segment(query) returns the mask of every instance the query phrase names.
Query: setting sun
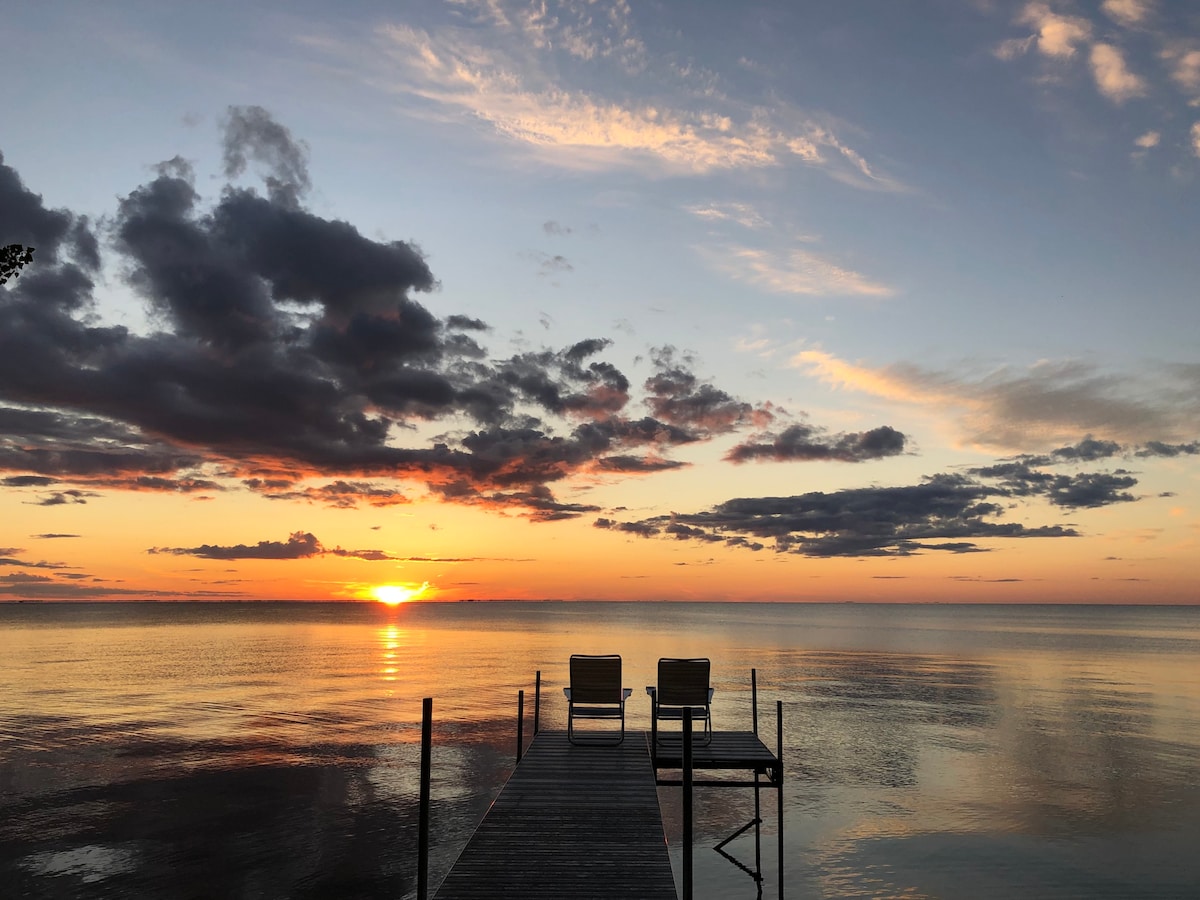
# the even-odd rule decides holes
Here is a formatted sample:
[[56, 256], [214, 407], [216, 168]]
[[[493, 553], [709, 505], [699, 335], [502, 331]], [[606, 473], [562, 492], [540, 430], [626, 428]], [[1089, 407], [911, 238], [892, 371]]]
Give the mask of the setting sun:
[[424, 582], [419, 586], [391, 584], [377, 586], [371, 589], [372, 596], [378, 601], [390, 606], [394, 606], [417, 599], [428, 589], [428, 582]]

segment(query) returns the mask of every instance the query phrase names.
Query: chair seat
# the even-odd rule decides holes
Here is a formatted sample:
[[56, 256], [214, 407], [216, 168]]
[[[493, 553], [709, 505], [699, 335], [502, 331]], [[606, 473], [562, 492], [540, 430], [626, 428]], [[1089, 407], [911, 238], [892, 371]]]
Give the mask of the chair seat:
[[[657, 716], [659, 719], [676, 720], [682, 720], [686, 707], [670, 708], [659, 705], [657, 708]], [[708, 708], [704, 706], [691, 706], [693, 720], [704, 719], [708, 717]]]
[[622, 718], [623, 712], [619, 707], [595, 707], [575, 705], [572, 708], [572, 714], [577, 718]]

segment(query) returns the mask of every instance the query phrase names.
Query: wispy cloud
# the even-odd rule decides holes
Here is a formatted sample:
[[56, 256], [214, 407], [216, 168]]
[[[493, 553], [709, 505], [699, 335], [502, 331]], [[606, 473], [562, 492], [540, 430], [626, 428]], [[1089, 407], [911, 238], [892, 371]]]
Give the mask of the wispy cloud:
[[[475, 127], [546, 164], [577, 170], [635, 169], [649, 176], [696, 175], [794, 164], [816, 166], [831, 177], [860, 189], [898, 191], [906, 188], [868, 162], [864, 155], [836, 135], [828, 122], [775, 102], [768, 107], [733, 100], [718, 91], [680, 87], [696, 76], [692, 67], [673, 60], [656, 63], [635, 32], [625, 3], [614, 4], [605, 15], [583, 4], [565, 3], [551, 14], [545, 4], [528, 7], [488, 2], [460, 4], [490, 28], [447, 26], [424, 28], [399, 23], [381, 25], [374, 33], [376, 53], [365, 60], [361, 42], [340, 43], [328, 37], [302, 39], [313, 47], [344, 56], [344, 63], [373, 86], [406, 99], [402, 109], [411, 116]], [[597, 88], [596, 66], [608, 66], [607, 87]], [[575, 26], [566, 24], [566, 13], [578, 17]]]
[[778, 251], [733, 244], [724, 244], [697, 248], [710, 267], [732, 278], [773, 293], [809, 296], [848, 296], [889, 297], [895, 293], [893, 288], [858, 272], [844, 267], [812, 251], [800, 248]]
[[749, 204], [738, 202], [720, 203], [696, 204], [685, 207], [686, 211], [703, 221], [712, 223], [723, 222], [731, 222], [748, 229], [761, 229], [769, 225], [766, 219]]
[[1081, 434], [1098, 434], [1106, 439], [1133, 442], [1193, 440], [1200, 413], [1200, 398], [1179, 402], [1196, 388], [1196, 375], [1189, 370], [1163, 369], [1154, 378], [1104, 372], [1093, 365], [1077, 361], [1042, 362], [1024, 369], [1007, 366], [982, 374], [930, 370], [910, 363], [873, 367], [848, 362], [820, 350], [805, 350], [793, 357], [793, 364], [837, 388], [861, 391], [887, 399], [932, 409], [953, 425], [960, 440], [1004, 452], [1021, 452], [1074, 440]]

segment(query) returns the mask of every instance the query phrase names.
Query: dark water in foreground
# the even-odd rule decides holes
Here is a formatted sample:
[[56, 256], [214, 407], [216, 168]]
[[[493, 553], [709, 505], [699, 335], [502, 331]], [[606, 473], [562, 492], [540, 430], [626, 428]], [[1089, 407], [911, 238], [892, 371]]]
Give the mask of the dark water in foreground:
[[[711, 656], [717, 729], [748, 729], [751, 717], [748, 671], [758, 669], [761, 729], [773, 746], [775, 699], [784, 700], [786, 881], [790, 897], [1198, 897], [1200, 881], [1200, 608], [526, 603], [374, 605], [292, 604], [106, 604], [0, 605], [0, 897], [373, 898], [414, 896], [420, 698], [435, 697], [432, 882], [438, 885], [513, 766], [518, 689], [532, 698], [534, 671], [543, 671], [542, 725], [565, 727], [562, 688], [571, 652], [618, 652], [624, 656], [632, 729], [648, 726], [644, 694], [659, 656]], [[752, 881], [708, 848], [750, 818], [751, 791], [706, 789], [697, 792], [697, 897], [754, 898]], [[673, 862], [680, 865], [678, 793], [659, 789]], [[774, 795], [766, 794], [766, 854], [775, 847]], [[775, 897], [774, 858], [766, 855], [764, 896]], [[753, 839], [739, 838], [729, 849], [752, 860]]]

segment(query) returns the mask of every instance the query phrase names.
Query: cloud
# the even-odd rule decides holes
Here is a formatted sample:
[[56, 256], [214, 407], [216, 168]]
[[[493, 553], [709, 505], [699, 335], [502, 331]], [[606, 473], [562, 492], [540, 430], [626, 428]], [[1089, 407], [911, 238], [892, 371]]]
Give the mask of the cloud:
[[887, 425], [865, 432], [832, 435], [808, 424], [797, 424], [787, 428], [778, 434], [765, 434], [767, 440], [757, 439], [737, 445], [724, 457], [729, 461], [740, 463], [753, 460], [788, 461], [807, 461], [826, 460], [846, 462], [859, 462], [884, 458], [904, 452], [906, 436]]
[[70, 568], [66, 563], [42, 561], [34, 562], [17, 558], [17, 554], [24, 552], [19, 548], [0, 548], [0, 566], [10, 566], [41, 569], [58, 570]]
[[933, 409], [955, 423], [961, 440], [1002, 451], [1040, 449], [1076, 439], [1079, 434], [1099, 435], [1102, 439], [1139, 444], [1149, 441], [1175, 441], [1192, 439], [1200, 413], [1200, 396], [1195, 393], [1200, 376], [1188, 367], [1163, 367], [1154, 373], [1141, 375], [1104, 371], [1094, 365], [1077, 360], [1043, 361], [1028, 367], [1003, 366], [983, 374], [932, 370], [908, 363], [872, 367], [848, 362], [820, 350], [805, 350], [793, 357], [792, 364], [836, 388], [860, 391], [893, 401]]
[[1143, 79], [1128, 70], [1123, 56], [1119, 49], [1110, 44], [1097, 43], [1092, 46], [1090, 54], [1090, 64], [1097, 87], [1106, 98], [1118, 104], [1135, 97], [1145, 96], [1146, 85]]
[[749, 229], [759, 229], [767, 227], [770, 223], [751, 206], [745, 203], [711, 203], [707, 204], [698, 204], [685, 207], [686, 211], [704, 221], [712, 223], [725, 221], [729, 221]]
[[542, 252], [537, 252], [530, 255], [539, 265], [539, 277], [549, 276], [574, 271], [574, 267], [565, 256], [558, 254], [552, 255]]
[[1127, 491], [1138, 483], [1131, 474], [1121, 468], [1112, 473], [1082, 473], [1074, 475], [1051, 473], [1035, 469], [1028, 462], [1016, 461], [969, 469], [968, 474], [996, 480], [1008, 496], [1021, 497], [1043, 496], [1054, 505], [1066, 508], [1093, 508], [1121, 502], [1132, 502], [1138, 499]]
[[32, 505], [45, 506], [76, 505], [86, 505], [88, 499], [101, 496], [95, 492], [76, 489], [70, 489], [53, 493], [32, 502]]
[[1183, 455], [1195, 455], [1200, 454], [1200, 441], [1176, 444], [1169, 444], [1157, 441], [1150, 441], [1134, 452], [1137, 457], [1166, 457], [1171, 458]]
[[1078, 17], [1060, 15], [1052, 11], [1049, 4], [1044, 2], [1030, 2], [1025, 5], [1016, 20], [1020, 24], [1032, 26], [1035, 30], [1033, 37], [1038, 51], [1044, 55], [1056, 58], [1069, 58], [1075, 55], [1079, 46], [1090, 39], [1092, 32], [1092, 25], [1088, 20]]
[[547, 235], [554, 236], [567, 236], [573, 233], [573, 229], [558, 222], [553, 220], [549, 220], [543, 223], [543, 230]]
[[249, 161], [260, 163], [268, 169], [267, 184], [270, 192], [281, 199], [296, 201], [311, 188], [307, 165], [308, 149], [304, 142], [296, 140], [288, 129], [274, 120], [266, 110], [258, 106], [230, 107], [224, 125], [224, 172], [227, 178], [233, 180], [244, 172]]
[[1037, 39], [1037, 35], [1031, 35], [1027, 37], [1007, 39], [998, 44], [993, 52], [996, 57], [1005, 61], [1011, 61], [1028, 52], [1033, 46]]
[[1149, 0], [1105, 0], [1100, 6], [1103, 12], [1118, 23], [1127, 26], [1136, 26], [1146, 21], [1149, 17], [1153, 8]]
[[703, 382], [692, 372], [687, 358], [678, 356], [673, 347], [663, 347], [655, 350], [651, 356], [657, 372], [645, 381], [646, 401], [655, 417], [668, 425], [678, 427], [693, 440], [730, 432], [742, 426], [756, 422], [764, 424], [771, 420], [772, 414], [764, 408], [757, 409], [707, 382]]
[[840, 266], [811, 251], [796, 248], [786, 251], [776, 251], [733, 244], [698, 248], [701, 255], [713, 269], [734, 279], [773, 293], [807, 296], [850, 296], [889, 297], [895, 293], [894, 289], [857, 272]]
[[340, 480], [323, 485], [294, 488], [291, 482], [272, 479], [247, 479], [244, 483], [247, 487], [260, 493], [268, 500], [302, 500], [312, 503], [319, 503], [335, 508], [352, 509], [364, 504], [376, 508], [380, 508], [409, 503], [409, 499], [400, 491], [364, 482], [349, 482]]
[[[496, 8], [480, 11], [480, 20], [490, 23], [486, 48], [475, 39], [480, 28], [444, 27], [429, 31], [401, 24], [385, 24], [374, 31], [378, 55], [366, 64], [375, 67], [367, 82], [405, 99], [401, 109], [410, 116], [475, 127], [546, 164], [577, 170], [633, 169], [648, 176], [699, 175], [728, 170], [749, 170], [792, 164], [811, 165], [848, 184], [871, 190], [901, 190], [902, 186], [876, 170], [818, 119], [774, 102], [770, 107], [738, 103], [717, 90], [696, 89], [694, 67], [678, 65], [670, 54], [660, 60], [647, 56], [625, 13], [607, 21], [605, 39], [581, 38], [581, 29], [592, 29], [604, 17], [588, 12], [577, 27], [565, 24], [563, 16], [512, 9], [497, 17]], [[362, 69], [362, 43], [348, 41], [339, 52]], [[620, 89], [637, 77], [637, 96], [655, 95], [654, 101], [634, 100], [635, 92]], [[607, 63], [609, 78], [597, 79], [595, 68]]]
[[[111, 222], [113, 260], [148, 309], [155, 329], [144, 334], [103, 323], [93, 311], [91, 275], [100, 259], [88, 221], [63, 210], [47, 210], [12, 169], [0, 165], [0, 219], [17, 209], [23, 217], [13, 235], [38, 245], [38, 259], [13, 287], [0, 288], [0, 477], [7, 488], [57, 488], [37, 501], [47, 505], [84, 502], [102, 489], [205, 493], [237, 487], [274, 498], [303, 499], [342, 507], [406, 502], [409, 492], [375, 482], [382, 478], [418, 484], [442, 499], [522, 511], [541, 522], [591, 511], [590, 505], [557, 500], [548, 485], [582, 474], [641, 474], [677, 467], [666, 455], [670, 448], [754, 424], [749, 405], [698, 379], [683, 362], [672, 363], [671, 384], [692, 384], [687, 396], [666, 397], [662, 370], [648, 382], [648, 403], [667, 418], [628, 414], [635, 401], [628, 376], [602, 358], [611, 341], [589, 337], [562, 348], [531, 350], [497, 360], [477, 341], [488, 323], [453, 312], [438, 317], [413, 297], [439, 286], [420, 251], [408, 242], [368, 239], [348, 222], [322, 218], [303, 206], [310, 184], [305, 146], [258, 107], [231, 108], [223, 135], [227, 175], [262, 174], [267, 192], [228, 183], [213, 203], [200, 197], [190, 165], [177, 158], [158, 166], [153, 177], [121, 198]], [[415, 437], [440, 420], [455, 427], [433, 439]], [[564, 257], [545, 257], [546, 265], [559, 272], [571, 265]]]
[[1167, 41], [1161, 53], [1162, 58], [1169, 68], [1171, 77], [1180, 89], [1193, 98], [1200, 96], [1200, 42], [1175, 39]]
[[323, 554], [324, 550], [317, 538], [310, 533], [296, 532], [289, 536], [287, 542], [269, 541], [261, 541], [252, 546], [243, 544], [228, 546], [211, 545], [207, 544], [189, 548], [174, 548], [166, 547], [150, 548], [147, 552], [153, 554], [187, 555], [201, 558], [226, 560], [241, 559], [271, 559], [275, 560], [307, 558]]
[[1158, 146], [1161, 140], [1161, 134], [1156, 131], [1148, 131], [1135, 139], [1134, 144], [1141, 149], [1146, 150]]
[[1200, 121], [1192, 124], [1190, 131], [1191, 147], [1195, 156], [1200, 157]]
[[146, 551], [151, 554], [166, 554], [220, 560], [253, 559], [284, 560], [305, 559], [324, 555], [355, 558], [370, 561], [393, 560], [393, 556], [381, 550], [346, 550], [340, 548], [326, 549], [313, 534], [299, 531], [290, 535], [286, 542], [260, 540], [256, 545], [240, 544], [229, 546], [207, 544], [191, 548], [167, 547], [150, 548]]
[[[976, 540], [1076, 537], [1079, 533], [1072, 527], [1061, 525], [1027, 526], [1021, 523], [995, 521], [1003, 515], [1004, 505], [998, 501], [1014, 495], [1010, 488], [963, 475], [939, 474], [911, 486], [856, 488], [829, 493], [813, 492], [796, 496], [735, 498], [697, 513], [678, 513], [625, 523], [605, 517], [594, 521], [596, 527], [650, 538], [659, 537], [715, 543], [758, 551], [772, 545], [775, 552], [813, 557], [857, 557], [910, 556], [930, 550], [958, 554], [986, 551]], [[1106, 500], [1102, 483], [1074, 482], [1076, 494], [1064, 487], [1061, 505], [1098, 505], [1127, 498], [1111, 491]]]
[[728, 117], [648, 105], [628, 105], [549, 84], [529, 85], [529, 78], [506, 64], [493, 53], [448, 33], [434, 35], [407, 26], [389, 25], [379, 29], [397, 76], [392, 79], [392, 90], [413, 95], [448, 110], [457, 110], [487, 124], [496, 135], [540, 152], [543, 159], [567, 168], [598, 168], [655, 163], [666, 172], [699, 174], [718, 169], [751, 168], [778, 163], [780, 151], [786, 152], [786, 138], [750, 121], [737, 128]]

